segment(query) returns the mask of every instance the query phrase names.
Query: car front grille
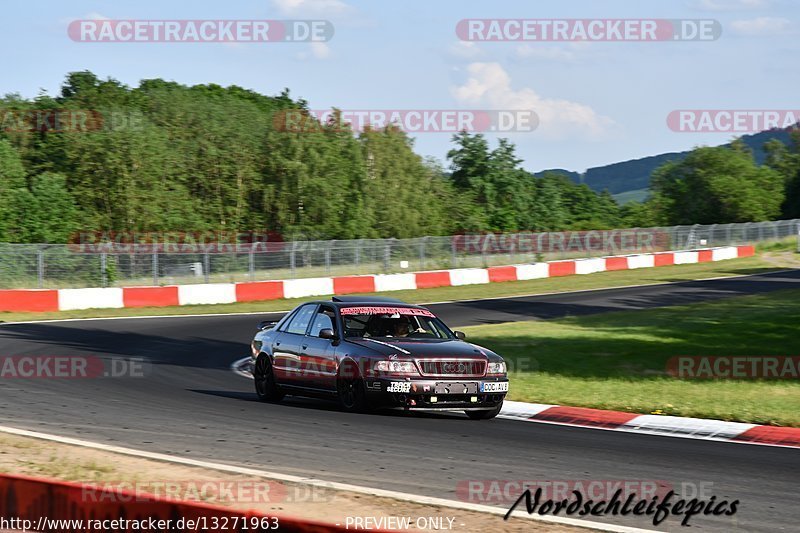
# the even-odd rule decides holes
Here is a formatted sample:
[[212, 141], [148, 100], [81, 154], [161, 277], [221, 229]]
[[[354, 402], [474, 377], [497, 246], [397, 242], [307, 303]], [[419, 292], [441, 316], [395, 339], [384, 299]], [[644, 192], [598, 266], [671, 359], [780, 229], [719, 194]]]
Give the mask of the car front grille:
[[479, 377], [484, 376], [486, 368], [486, 362], [475, 360], [463, 360], [454, 359], [450, 360], [417, 360], [421, 373], [426, 376], [441, 377], [447, 376], [472, 377]]

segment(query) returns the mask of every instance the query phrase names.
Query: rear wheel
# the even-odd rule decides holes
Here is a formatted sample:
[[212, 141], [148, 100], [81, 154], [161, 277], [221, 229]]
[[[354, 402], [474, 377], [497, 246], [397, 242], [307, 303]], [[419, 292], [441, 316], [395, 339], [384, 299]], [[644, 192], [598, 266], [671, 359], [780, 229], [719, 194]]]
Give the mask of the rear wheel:
[[492, 419], [496, 417], [500, 412], [502, 408], [503, 403], [502, 401], [494, 408], [489, 410], [471, 411], [465, 411], [465, 413], [470, 419], [475, 420], [483, 420]]
[[355, 365], [343, 365], [337, 377], [337, 394], [340, 407], [345, 411], [350, 412], [358, 412], [362, 413], [368, 411], [368, 407], [364, 382], [356, 370]]
[[275, 380], [270, 358], [266, 354], [262, 354], [257, 358], [253, 374], [256, 393], [260, 401], [269, 402], [278, 402], [283, 398], [284, 394], [278, 387]]

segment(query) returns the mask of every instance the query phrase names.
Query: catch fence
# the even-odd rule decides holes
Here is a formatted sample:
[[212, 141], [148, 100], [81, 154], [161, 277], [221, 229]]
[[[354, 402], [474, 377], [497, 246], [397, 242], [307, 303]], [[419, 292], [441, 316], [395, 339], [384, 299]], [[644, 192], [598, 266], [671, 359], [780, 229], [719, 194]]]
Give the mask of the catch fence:
[[759, 243], [797, 238], [800, 248], [800, 219], [768, 222], [581, 231], [434, 236], [405, 239], [371, 239], [314, 241], [223, 243], [138, 241], [122, 239], [64, 244], [0, 244], [0, 288], [64, 288], [183, 284], [305, 278], [339, 275], [375, 274], [530, 263], [540, 261]]

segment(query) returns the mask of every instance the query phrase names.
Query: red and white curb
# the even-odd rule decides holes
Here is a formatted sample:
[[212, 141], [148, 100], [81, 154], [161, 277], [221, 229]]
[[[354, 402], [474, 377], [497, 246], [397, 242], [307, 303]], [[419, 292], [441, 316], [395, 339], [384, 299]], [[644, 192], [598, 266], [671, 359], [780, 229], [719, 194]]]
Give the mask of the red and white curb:
[[[500, 418], [545, 423], [676, 437], [800, 448], [800, 428], [770, 426], [705, 419], [659, 415], [648, 415], [596, 409], [521, 402], [506, 400], [499, 415]], [[246, 357], [232, 363], [231, 370], [238, 375], [252, 379], [252, 358]]]
[[800, 428], [770, 426], [705, 419], [658, 415], [646, 415], [597, 409], [506, 401], [500, 416], [511, 419], [574, 426], [676, 437], [800, 448]]
[[0, 312], [44, 312], [78, 310], [94, 308], [134, 308], [236, 303], [273, 300], [277, 299], [421, 289], [518, 281], [683, 264], [703, 263], [751, 256], [755, 254], [754, 246], [730, 246], [689, 251], [677, 251], [534, 263], [484, 268], [473, 268], [375, 275], [329, 277], [235, 283], [218, 283], [164, 286], [64, 289], [24, 289], [0, 290]]

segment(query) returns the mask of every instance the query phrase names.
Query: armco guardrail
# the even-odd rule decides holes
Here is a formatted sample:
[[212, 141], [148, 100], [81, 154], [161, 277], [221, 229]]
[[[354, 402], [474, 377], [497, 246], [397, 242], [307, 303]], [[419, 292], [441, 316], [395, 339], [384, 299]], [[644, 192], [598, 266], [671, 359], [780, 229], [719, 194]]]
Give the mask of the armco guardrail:
[[121, 490], [95, 489], [87, 485], [15, 475], [0, 475], [0, 519], [5, 520], [9, 529], [35, 531], [185, 531], [229, 532], [234, 531], [276, 531], [302, 533], [324, 533], [346, 531], [342, 527], [277, 515], [270, 515], [199, 503], [178, 501]]
[[480, 284], [586, 274], [599, 272], [718, 261], [754, 255], [754, 246], [732, 246], [686, 251], [677, 251], [577, 259], [480, 268], [456, 269], [394, 274], [328, 277], [288, 280], [274, 280], [254, 282], [182, 285], [159, 287], [90, 288], [49, 290], [30, 289], [0, 290], [0, 311], [40, 312], [103, 308], [157, 307], [187, 305], [218, 304], [272, 300], [276, 299], [378, 292]]
[[220, 234], [165, 233], [161, 234], [111, 233], [78, 235], [73, 244], [0, 244], [0, 288], [63, 288], [179, 285], [253, 281], [268, 279], [291, 279], [373, 274], [389, 274], [440, 269], [487, 268], [491, 266], [559, 260], [749, 244], [797, 236], [799, 219], [770, 222], [580, 231], [437, 236], [408, 239], [372, 239], [325, 241], [296, 240], [289, 242], [275, 241], [276, 234], [230, 233], [222, 235], [229, 242], [219, 242]]

